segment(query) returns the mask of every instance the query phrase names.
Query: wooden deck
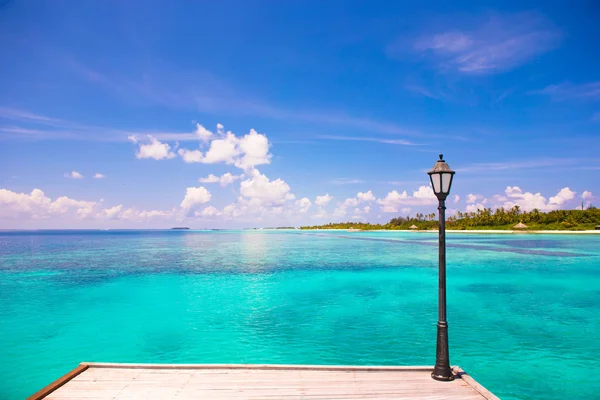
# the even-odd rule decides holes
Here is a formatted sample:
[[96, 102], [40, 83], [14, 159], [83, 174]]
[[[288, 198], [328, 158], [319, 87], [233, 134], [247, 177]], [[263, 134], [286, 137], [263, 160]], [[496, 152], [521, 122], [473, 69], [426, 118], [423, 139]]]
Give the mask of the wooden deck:
[[284, 399], [373, 399], [487, 400], [498, 399], [456, 366], [453, 370], [457, 378], [451, 382], [438, 382], [430, 378], [431, 367], [385, 367], [266, 365], [200, 365], [125, 364], [83, 363], [75, 369], [30, 397], [29, 400], [46, 399], [62, 400], [71, 399]]

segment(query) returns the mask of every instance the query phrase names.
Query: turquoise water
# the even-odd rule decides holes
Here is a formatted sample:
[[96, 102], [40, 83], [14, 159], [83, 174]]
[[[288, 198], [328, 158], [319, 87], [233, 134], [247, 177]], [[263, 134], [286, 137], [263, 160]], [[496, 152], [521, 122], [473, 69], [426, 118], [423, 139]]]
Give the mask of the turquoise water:
[[[20, 399], [34, 392], [84, 361], [170, 363], [252, 363], [433, 365], [435, 356], [435, 327], [437, 315], [437, 235], [428, 233], [378, 232], [233, 231], [50, 231], [42, 232], [0, 232], [0, 399]], [[536, 399], [599, 398], [600, 388], [596, 365], [600, 347], [600, 236], [568, 235], [532, 235], [448, 234], [448, 309], [451, 360], [503, 399]]]

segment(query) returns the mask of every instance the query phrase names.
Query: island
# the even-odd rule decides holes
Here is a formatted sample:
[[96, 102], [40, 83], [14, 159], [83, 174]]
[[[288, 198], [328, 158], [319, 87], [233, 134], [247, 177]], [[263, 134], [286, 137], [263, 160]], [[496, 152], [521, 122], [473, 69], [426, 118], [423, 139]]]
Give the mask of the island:
[[171, 230], [188, 230], [191, 228], [187, 227], [172, 227]]
[[[592, 206], [586, 209], [568, 210], [554, 210], [545, 212], [535, 209], [528, 212], [521, 210], [519, 206], [515, 206], [510, 209], [499, 208], [494, 210], [490, 208], [483, 208], [476, 211], [463, 213], [459, 211], [455, 214], [447, 218], [446, 226], [447, 230], [494, 230], [545, 231], [581, 231], [598, 229], [597, 227], [600, 223], [600, 209]], [[332, 229], [355, 230], [434, 230], [438, 228], [438, 223], [435, 213], [425, 214], [417, 213], [414, 217], [406, 216], [401, 216], [391, 219], [387, 224], [375, 224], [359, 222], [343, 222], [312, 226], [303, 226], [299, 229]]]

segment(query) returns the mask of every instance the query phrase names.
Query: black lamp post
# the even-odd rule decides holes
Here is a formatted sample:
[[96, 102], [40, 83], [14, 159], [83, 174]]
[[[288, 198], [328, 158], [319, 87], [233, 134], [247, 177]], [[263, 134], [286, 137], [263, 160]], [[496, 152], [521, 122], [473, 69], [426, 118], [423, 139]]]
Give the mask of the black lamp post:
[[448, 332], [448, 325], [446, 319], [446, 256], [445, 233], [445, 200], [449, 194], [453, 178], [454, 173], [443, 159], [443, 155], [439, 154], [439, 159], [434, 166], [432, 170], [428, 172], [434, 193], [439, 201], [439, 286], [438, 309], [439, 314], [437, 328], [436, 364], [431, 375], [433, 379], [441, 381], [450, 381], [454, 379], [449, 361]]

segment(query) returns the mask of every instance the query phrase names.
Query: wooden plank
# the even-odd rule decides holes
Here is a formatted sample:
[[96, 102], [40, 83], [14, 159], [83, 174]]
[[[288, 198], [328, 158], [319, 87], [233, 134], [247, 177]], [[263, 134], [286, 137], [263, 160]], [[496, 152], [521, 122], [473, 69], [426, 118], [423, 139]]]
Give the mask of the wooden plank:
[[111, 364], [81, 363], [86, 369], [70, 377], [65, 375], [61, 386], [48, 393], [47, 399], [61, 400], [84, 399], [119, 399], [124, 400], [137, 398], [158, 399], [164, 398], [193, 399], [201, 398], [234, 399], [380, 399], [403, 398], [439, 400], [467, 400], [498, 399], [456, 366], [457, 379], [451, 382], [438, 382], [430, 378], [431, 367], [409, 367], [277, 365], [233, 365], [225, 364], [209, 365]]
[[500, 399], [480, 384], [471, 377], [464, 371], [459, 367], [457, 366], [453, 368], [453, 372], [458, 376], [476, 391], [480, 394], [487, 400], [500, 400]]
[[70, 381], [70, 380], [88, 369], [88, 364], [82, 363], [74, 369], [58, 379], [48, 385], [32, 395], [27, 398], [27, 400], [37, 400], [45, 398], [49, 394], [56, 390]]

